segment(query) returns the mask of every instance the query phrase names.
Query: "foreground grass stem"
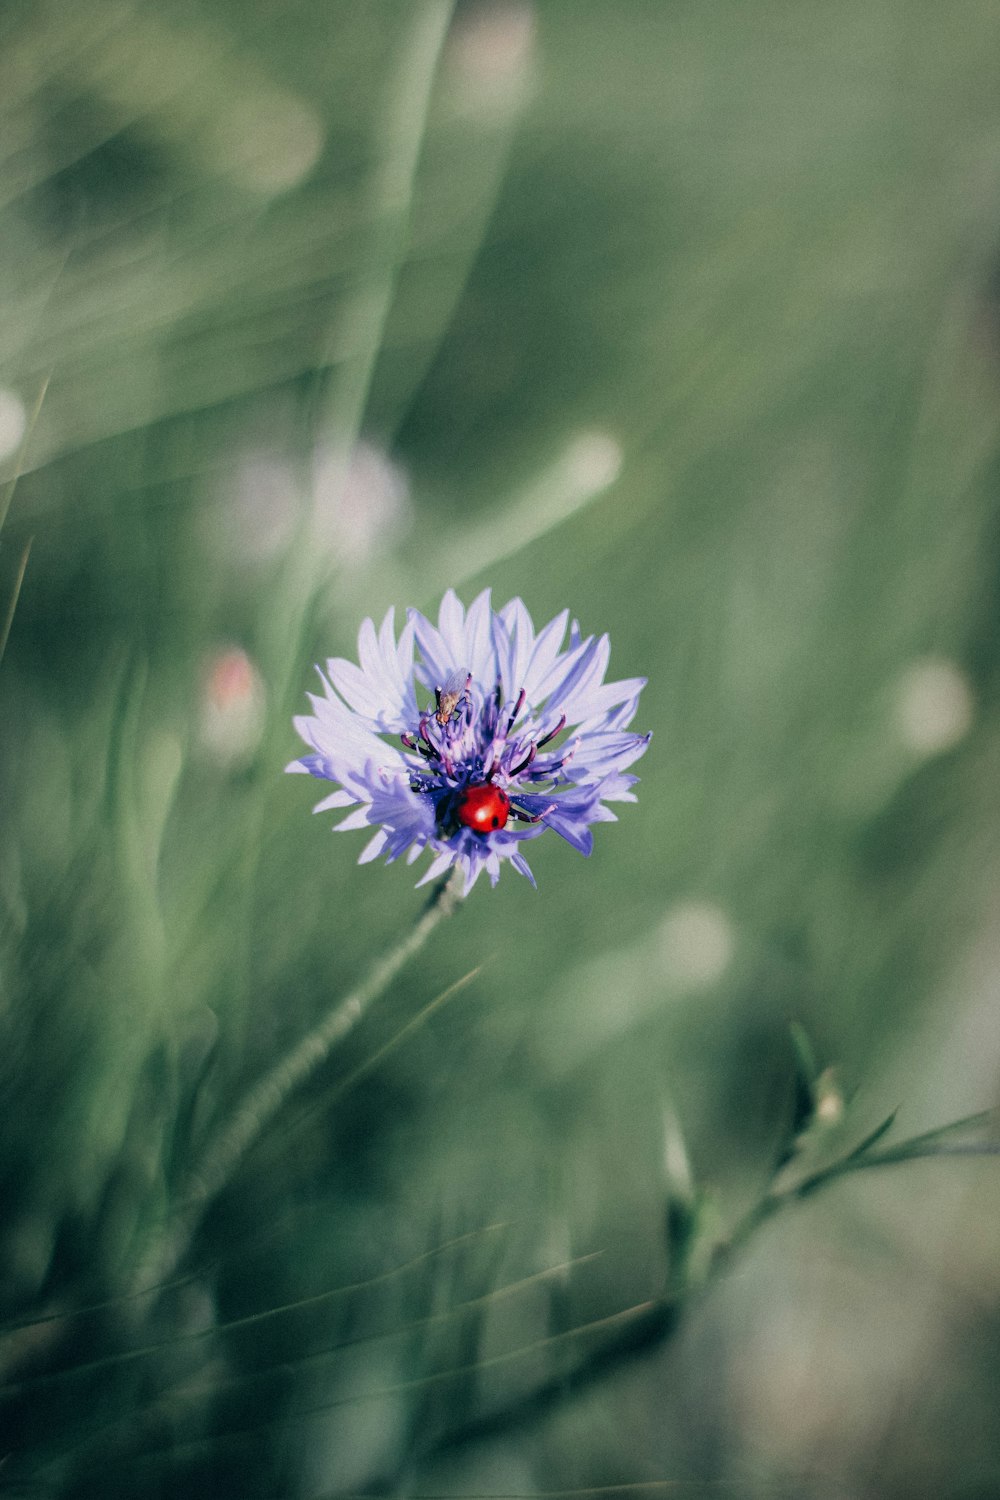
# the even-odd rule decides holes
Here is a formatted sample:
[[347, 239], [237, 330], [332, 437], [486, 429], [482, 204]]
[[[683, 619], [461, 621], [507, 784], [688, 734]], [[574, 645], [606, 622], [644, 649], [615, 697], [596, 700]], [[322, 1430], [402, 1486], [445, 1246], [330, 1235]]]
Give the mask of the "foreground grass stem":
[[139, 1285], [154, 1287], [170, 1277], [184, 1256], [206, 1209], [232, 1179], [249, 1151], [269, 1127], [287, 1100], [325, 1063], [335, 1049], [386, 990], [411, 957], [421, 949], [442, 920], [456, 909], [462, 898], [460, 877], [453, 875], [439, 884], [412, 929], [373, 965], [365, 979], [353, 991], [330, 1008], [317, 1024], [252, 1087], [212, 1140], [185, 1186], [182, 1208], [152, 1256], [141, 1267]]

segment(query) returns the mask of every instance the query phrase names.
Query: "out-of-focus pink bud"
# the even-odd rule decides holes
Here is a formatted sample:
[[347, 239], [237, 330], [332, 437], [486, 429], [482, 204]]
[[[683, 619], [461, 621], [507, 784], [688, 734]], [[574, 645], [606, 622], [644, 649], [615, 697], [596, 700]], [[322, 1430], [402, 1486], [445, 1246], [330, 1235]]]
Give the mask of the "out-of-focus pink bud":
[[203, 747], [213, 759], [224, 765], [235, 766], [247, 761], [260, 742], [265, 722], [266, 694], [261, 674], [245, 650], [238, 647], [226, 647], [215, 652], [207, 660], [203, 673], [200, 699], [199, 738]]

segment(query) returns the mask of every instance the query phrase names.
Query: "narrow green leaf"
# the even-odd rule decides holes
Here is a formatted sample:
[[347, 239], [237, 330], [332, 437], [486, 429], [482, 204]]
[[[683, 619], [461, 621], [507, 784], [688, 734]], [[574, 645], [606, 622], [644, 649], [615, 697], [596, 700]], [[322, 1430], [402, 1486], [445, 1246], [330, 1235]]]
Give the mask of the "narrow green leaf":
[[13, 474], [0, 488], [0, 532], [3, 529], [18, 481], [23, 471], [25, 456], [48, 388], [50, 377], [47, 375], [42, 382], [40, 389], [28, 418], [18, 451]]
[[9, 602], [0, 631], [0, 662], [2, 662], [5, 652], [30, 554], [33, 538], [29, 537], [22, 553]]
[[880, 1140], [886, 1135], [894, 1123], [898, 1113], [898, 1106], [848, 1154], [846, 1161], [852, 1161], [856, 1160], [865, 1154]]

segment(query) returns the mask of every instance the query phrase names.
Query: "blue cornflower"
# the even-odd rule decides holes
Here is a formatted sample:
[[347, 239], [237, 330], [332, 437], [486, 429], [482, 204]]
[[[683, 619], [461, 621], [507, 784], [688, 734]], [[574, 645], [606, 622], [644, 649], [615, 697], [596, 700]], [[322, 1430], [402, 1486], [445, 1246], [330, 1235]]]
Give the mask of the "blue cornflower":
[[565, 610], [536, 635], [529, 613], [518, 597], [494, 613], [487, 589], [466, 610], [451, 589], [442, 600], [437, 627], [412, 609], [397, 643], [392, 609], [378, 629], [366, 618], [358, 634], [359, 665], [338, 657], [327, 661], [323, 696], [309, 695], [313, 713], [293, 721], [311, 752], [286, 768], [339, 784], [314, 810], [354, 807], [338, 828], [373, 827], [376, 831], [358, 859], [363, 864], [386, 852], [388, 863], [405, 854], [412, 863], [426, 846], [436, 856], [419, 885], [434, 879], [454, 865], [462, 869], [467, 893], [484, 868], [495, 886], [504, 859], [535, 884], [522, 847], [549, 827], [586, 856], [592, 851], [592, 823], [616, 820], [607, 802], [636, 801], [631, 789], [638, 778], [623, 773], [646, 750], [650, 736], [628, 732], [645, 678], [604, 683], [610, 652], [608, 636], [582, 638], [574, 621], [564, 648], [569, 615]]

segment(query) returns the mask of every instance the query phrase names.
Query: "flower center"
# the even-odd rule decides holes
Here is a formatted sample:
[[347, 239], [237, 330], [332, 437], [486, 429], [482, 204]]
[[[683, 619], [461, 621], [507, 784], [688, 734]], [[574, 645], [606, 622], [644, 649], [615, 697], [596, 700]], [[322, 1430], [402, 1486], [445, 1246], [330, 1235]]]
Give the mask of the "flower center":
[[410, 790], [433, 797], [439, 828], [453, 832], [460, 826], [484, 835], [503, 828], [511, 816], [521, 821], [536, 822], [545, 812], [517, 806], [511, 784], [520, 781], [522, 797], [542, 792], [544, 783], [552, 784], [569, 755], [557, 753], [539, 757], [538, 752], [565, 728], [565, 715], [542, 736], [531, 718], [516, 729], [527, 699], [523, 688], [513, 704], [505, 703], [501, 683], [482, 702], [474, 692], [471, 675], [465, 669], [452, 673], [444, 684], [435, 688], [435, 704], [424, 713], [415, 729], [401, 734], [403, 746], [421, 761], [410, 765]]

